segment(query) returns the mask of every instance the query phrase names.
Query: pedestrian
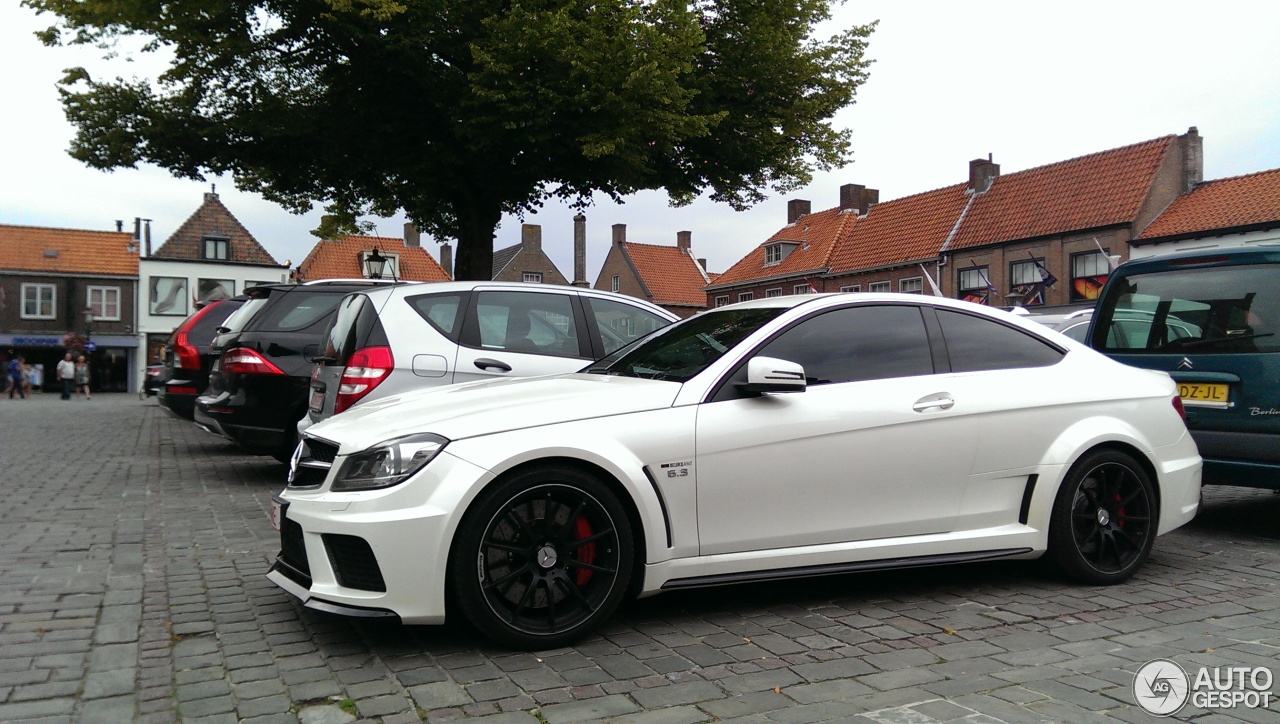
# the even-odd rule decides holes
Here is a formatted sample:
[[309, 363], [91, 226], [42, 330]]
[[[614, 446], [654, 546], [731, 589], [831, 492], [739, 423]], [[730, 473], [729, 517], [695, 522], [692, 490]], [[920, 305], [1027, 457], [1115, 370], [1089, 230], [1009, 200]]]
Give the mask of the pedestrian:
[[23, 400], [26, 396], [23, 385], [23, 358], [19, 356], [14, 356], [11, 354], [7, 369], [9, 380], [8, 395], [10, 399], [14, 398], [15, 390]]
[[78, 393], [83, 394], [86, 400], [91, 399], [89, 386], [90, 376], [89, 366], [84, 355], [80, 355], [74, 367], [74, 379], [76, 387]]
[[72, 358], [72, 353], [68, 352], [64, 355], [64, 359], [58, 362], [56, 369], [56, 375], [62, 386], [62, 393], [61, 398], [68, 401], [72, 398], [75, 373], [75, 364]]

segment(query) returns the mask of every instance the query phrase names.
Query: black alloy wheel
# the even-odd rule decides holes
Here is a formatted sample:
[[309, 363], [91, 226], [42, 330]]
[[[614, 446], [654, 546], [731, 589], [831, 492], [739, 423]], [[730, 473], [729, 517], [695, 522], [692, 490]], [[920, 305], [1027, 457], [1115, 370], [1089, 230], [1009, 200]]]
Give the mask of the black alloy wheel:
[[559, 647], [578, 639], [614, 611], [626, 592], [633, 560], [631, 528], [626, 513], [614, 493], [595, 478], [573, 468], [547, 468], [520, 474], [482, 493], [462, 523], [451, 560], [451, 582], [463, 612], [481, 632], [500, 643], [527, 649]]
[[1069, 576], [1088, 583], [1099, 584], [1119, 583], [1129, 578], [1149, 555], [1158, 527], [1158, 511], [1151, 482], [1145, 470], [1128, 454], [1115, 450], [1099, 450], [1084, 456], [1071, 468], [1056, 499], [1051, 522], [1049, 540], [1049, 554]]

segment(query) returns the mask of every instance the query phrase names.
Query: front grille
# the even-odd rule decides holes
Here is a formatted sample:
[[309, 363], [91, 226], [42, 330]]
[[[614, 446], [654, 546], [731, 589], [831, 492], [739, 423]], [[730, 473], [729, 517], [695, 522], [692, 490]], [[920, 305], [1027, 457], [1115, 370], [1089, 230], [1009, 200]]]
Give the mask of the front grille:
[[280, 558], [293, 568], [310, 576], [310, 570], [307, 560], [302, 527], [296, 522], [285, 517], [281, 522], [281, 549]]
[[315, 468], [299, 466], [294, 474], [293, 480], [288, 483], [288, 487], [302, 488], [319, 486], [323, 484], [327, 475], [328, 470]]
[[309, 438], [306, 442], [306, 446], [311, 458], [320, 462], [333, 463], [336, 458], [338, 450], [338, 446], [313, 438]]
[[376, 559], [368, 543], [362, 538], [354, 536], [337, 534], [322, 534], [322, 538], [338, 583], [344, 587], [377, 592], [386, 592], [386, 586]]

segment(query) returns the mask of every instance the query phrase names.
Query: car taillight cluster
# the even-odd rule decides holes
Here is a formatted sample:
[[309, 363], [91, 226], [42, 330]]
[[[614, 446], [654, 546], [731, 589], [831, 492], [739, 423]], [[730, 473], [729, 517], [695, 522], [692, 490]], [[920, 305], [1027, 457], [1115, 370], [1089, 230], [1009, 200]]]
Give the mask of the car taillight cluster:
[[342, 374], [336, 398], [334, 413], [340, 413], [352, 406], [368, 394], [390, 374], [394, 367], [394, 359], [390, 347], [384, 346], [361, 348], [352, 354]]
[[178, 368], [187, 369], [200, 369], [201, 366], [198, 348], [190, 344], [187, 332], [181, 331], [174, 336], [174, 347], [175, 363]]
[[240, 347], [226, 351], [221, 360], [220, 369], [223, 374], [256, 374], [283, 375], [284, 373], [281, 369], [252, 349]]
[[1179, 415], [1183, 420], [1185, 422], [1187, 418], [1182, 400], [1179, 395], [1173, 395], [1172, 402], [1173, 406]]

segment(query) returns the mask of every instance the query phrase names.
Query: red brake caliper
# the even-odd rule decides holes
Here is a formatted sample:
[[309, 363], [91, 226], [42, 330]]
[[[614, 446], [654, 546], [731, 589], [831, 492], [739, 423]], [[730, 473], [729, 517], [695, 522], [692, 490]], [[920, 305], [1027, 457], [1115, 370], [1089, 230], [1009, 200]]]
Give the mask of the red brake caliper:
[[[1119, 528], [1123, 528], [1124, 524], [1123, 517], [1125, 514], [1124, 507], [1118, 507], [1116, 512], [1118, 520], [1116, 522], [1116, 526]], [[1119, 493], [1115, 494], [1115, 500], [1118, 502], [1122, 499]]]
[[[587, 564], [593, 564], [597, 545], [593, 542], [578, 547], [575, 557], [578, 561]], [[585, 517], [579, 517], [575, 524], [574, 531], [575, 540], [582, 540], [588, 538], [592, 535], [591, 525]], [[591, 579], [593, 571], [579, 567], [575, 573], [575, 584], [580, 587], [585, 586]]]

